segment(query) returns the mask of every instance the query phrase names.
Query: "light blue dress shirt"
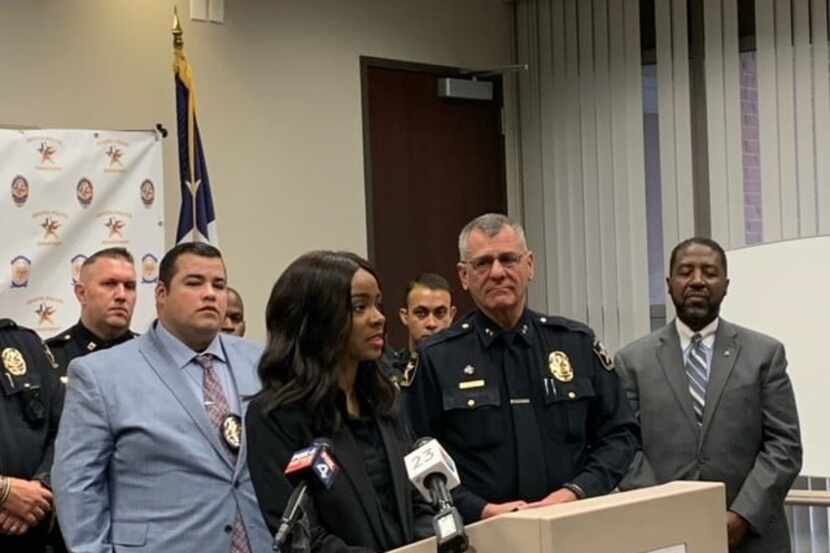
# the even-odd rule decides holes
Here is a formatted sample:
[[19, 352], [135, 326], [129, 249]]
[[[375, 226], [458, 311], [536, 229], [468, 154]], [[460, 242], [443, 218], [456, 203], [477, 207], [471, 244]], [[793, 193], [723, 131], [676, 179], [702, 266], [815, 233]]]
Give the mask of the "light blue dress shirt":
[[195, 360], [196, 356], [206, 353], [211, 354], [214, 358], [213, 367], [232, 413], [241, 416], [240, 403], [236, 386], [221, 340], [221, 333], [217, 335], [203, 352], [195, 352], [166, 329], [160, 320], [149, 331], [155, 332], [162, 346], [172, 358], [175, 364], [175, 368], [183, 371], [187, 384], [201, 403], [204, 403], [203, 387], [204, 375], [204, 369]]

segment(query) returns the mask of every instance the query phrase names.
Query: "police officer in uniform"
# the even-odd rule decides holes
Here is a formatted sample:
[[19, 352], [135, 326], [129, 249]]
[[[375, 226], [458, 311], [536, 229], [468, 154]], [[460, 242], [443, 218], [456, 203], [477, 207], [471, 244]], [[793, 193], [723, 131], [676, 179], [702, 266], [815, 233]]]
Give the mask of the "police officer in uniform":
[[0, 550], [4, 553], [36, 553], [45, 551], [50, 539], [50, 533], [56, 533], [50, 479], [53, 454], [53, 444], [58, 428], [64, 392], [48, 350], [35, 332], [18, 326], [11, 319], [0, 319]]
[[61, 377], [65, 377], [69, 362], [76, 357], [120, 344], [137, 336], [129, 329], [136, 298], [136, 275], [133, 256], [124, 248], [108, 248], [95, 253], [84, 261], [74, 288], [75, 294], [81, 306], [81, 315], [78, 323], [46, 341], [58, 364]]
[[404, 392], [404, 402], [415, 434], [438, 438], [456, 462], [463, 483], [454, 494], [456, 505], [467, 523], [513, 510], [565, 502], [609, 493], [625, 473], [639, 445], [639, 430], [608, 355], [589, 327], [564, 318], [541, 315], [526, 308], [528, 282], [533, 276], [533, 255], [527, 248], [522, 227], [502, 215], [485, 214], [466, 225], [459, 238], [460, 261], [458, 268], [463, 287], [470, 292], [478, 309], [448, 330], [428, 340], [420, 349], [419, 365]]
[[456, 314], [456, 308], [453, 304], [449, 282], [441, 275], [434, 273], [422, 273], [407, 284], [404, 304], [399, 310], [399, 319], [407, 330], [408, 336], [407, 347], [397, 351], [386, 347], [380, 363], [387, 375], [398, 385], [409, 380], [418, 363], [417, 346], [430, 337], [449, 328]]

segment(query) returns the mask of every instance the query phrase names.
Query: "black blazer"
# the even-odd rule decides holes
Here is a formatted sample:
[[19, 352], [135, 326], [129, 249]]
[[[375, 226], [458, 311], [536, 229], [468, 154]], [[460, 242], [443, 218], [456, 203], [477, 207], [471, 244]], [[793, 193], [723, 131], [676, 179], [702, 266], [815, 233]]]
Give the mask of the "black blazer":
[[[378, 552], [393, 549], [396, 545], [388, 543], [376, 505], [376, 495], [363, 462], [362, 453], [349, 429], [345, 426], [331, 437], [334, 456], [341, 470], [330, 490], [314, 488], [311, 495], [316, 509], [316, 520], [312, 524], [311, 552], [330, 553], [369, 551]], [[247, 412], [245, 427], [247, 435], [248, 463], [254, 487], [263, 515], [270, 530], [275, 533], [285, 506], [292, 491], [292, 486], [282, 473], [294, 452], [308, 446], [313, 438], [309, 418], [300, 408], [288, 407], [264, 413], [265, 398], [261, 392], [251, 403]], [[378, 418], [377, 423], [386, 449], [397, 502], [399, 520], [406, 544], [432, 535], [432, 508], [417, 492], [407, 479], [403, 458], [410, 448], [409, 438], [398, 420]]]

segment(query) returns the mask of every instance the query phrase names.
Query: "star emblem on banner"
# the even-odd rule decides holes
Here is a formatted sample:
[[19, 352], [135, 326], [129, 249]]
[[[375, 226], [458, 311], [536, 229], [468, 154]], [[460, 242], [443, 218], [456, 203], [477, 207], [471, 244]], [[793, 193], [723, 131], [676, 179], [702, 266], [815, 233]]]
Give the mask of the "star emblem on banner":
[[48, 162], [53, 164], [56, 162], [52, 159], [57, 150], [45, 142], [41, 142], [41, 144], [37, 151], [41, 154], [41, 164]]
[[47, 239], [51, 236], [56, 239], [58, 238], [57, 231], [61, 225], [57, 220], [47, 216], [40, 226], [44, 229], [44, 239]]
[[35, 313], [39, 318], [39, 325], [51, 324], [55, 323], [52, 318], [55, 313], [55, 308], [51, 306], [41, 303], [38, 307]]
[[121, 160], [123, 153], [118, 147], [110, 146], [108, 150], [104, 153], [110, 158], [110, 168], [116, 164], [123, 167]]
[[123, 238], [123, 230], [125, 226], [124, 221], [116, 218], [110, 217], [105, 225], [109, 230], [109, 238], [118, 237]]

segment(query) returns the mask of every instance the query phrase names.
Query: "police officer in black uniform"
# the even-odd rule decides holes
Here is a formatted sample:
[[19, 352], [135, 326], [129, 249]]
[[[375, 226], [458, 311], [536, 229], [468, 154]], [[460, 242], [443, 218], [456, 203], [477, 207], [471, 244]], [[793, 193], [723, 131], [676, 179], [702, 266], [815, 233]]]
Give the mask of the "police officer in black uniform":
[[120, 344], [137, 336], [129, 329], [136, 298], [136, 275], [133, 256], [125, 248], [108, 248], [95, 253], [83, 262], [75, 286], [75, 294], [81, 306], [81, 316], [77, 324], [45, 341], [53, 353], [59, 367], [60, 376], [65, 377], [69, 362], [76, 357]]
[[50, 487], [50, 477], [53, 455], [53, 447], [63, 403], [64, 387], [60, 384], [53, 360], [36, 332], [17, 326], [11, 319], [0, 319], [0, 550], [4, 553], [36, 553], [44, 551], [57, 530]]
[[528, 282], [533, 276], [533, 257], [527, 248], [522, 228], [502, 215], [486, 214], [470, 222], [461, 233], [459, 273], [464, 288], [470, 291], [478, 309], [445, 332], [430, 339], [421, 347], [417, 371], [403, 395], [410, 423], [417, 435], [436, 437], [455, 460], [463, 483], [454, 494], [456, 505], [467, 523], [513, 510], [564, 502], [609, 493], [627, 470], [639, 444], [639, 430], [607, 353], [588, 326], [567, 319], [542, 315], [526, 308]]
[[418, 363], [417, 346], [428, 338], [449, 328], [456, 314], [456, 308], [453, 304], [449, 282], [441, 275], [434, 273], [422, 273], [408, 283], [404, 297], [404, 304], [399, 310], [400, 322], [407, 328], [408, 338], [407, 347], [400, 350], [386, 349], [381, 359], [381, 365], [394, 383], [406, 386], [414, 372]]

